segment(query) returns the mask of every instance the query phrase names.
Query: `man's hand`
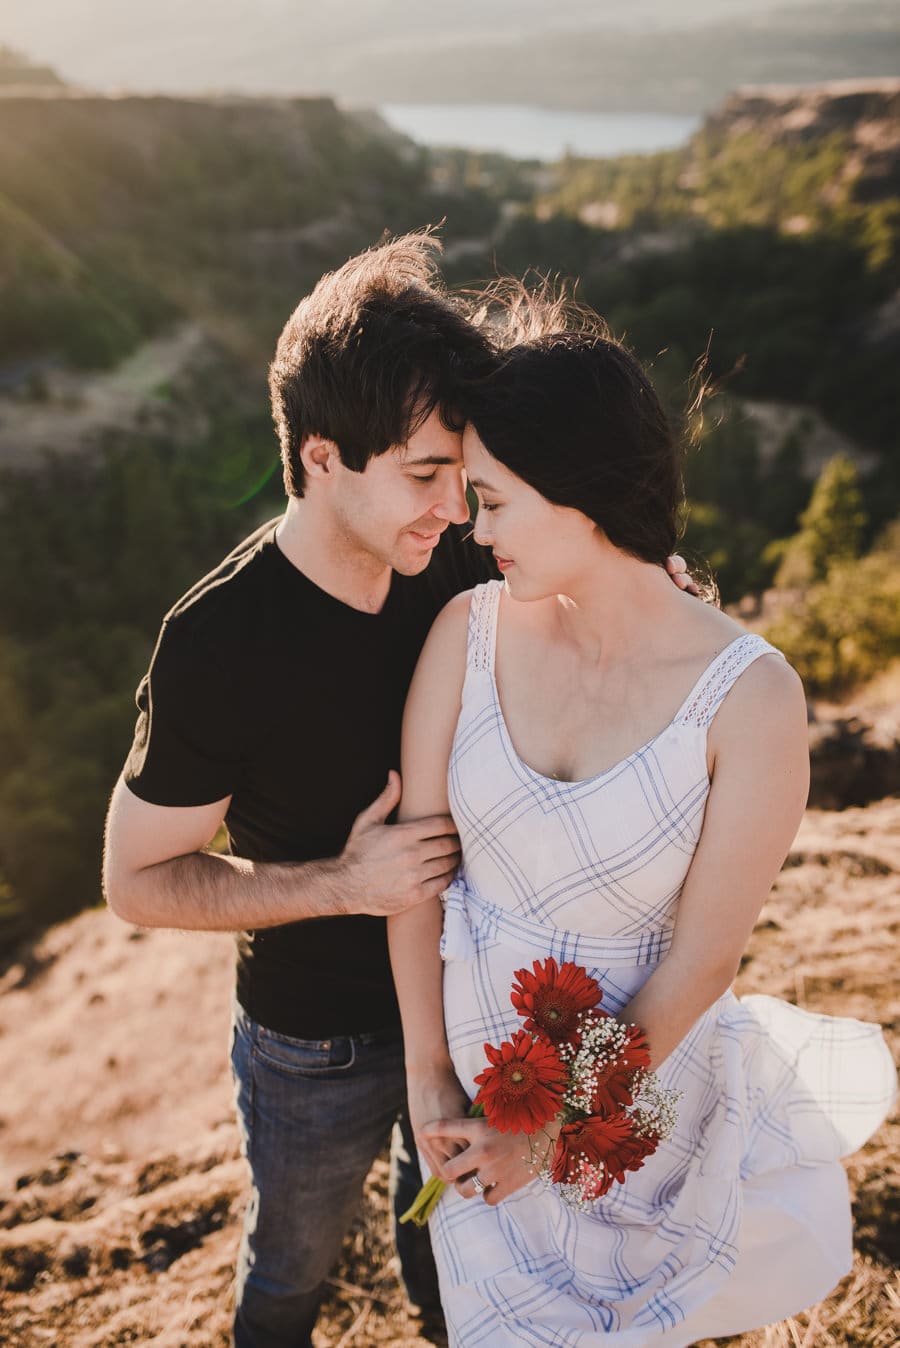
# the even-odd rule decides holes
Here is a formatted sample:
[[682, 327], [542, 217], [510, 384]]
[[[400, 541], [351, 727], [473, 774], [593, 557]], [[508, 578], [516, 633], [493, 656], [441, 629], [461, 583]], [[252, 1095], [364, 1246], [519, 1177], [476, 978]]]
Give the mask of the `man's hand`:
[[388, 917], [440, 895], [453, 879], [460, 861], [460, 844], [450, 815], [438, 815], [389, 826], [385, 821], [399, 802], [401, 794], [400, 775], [392, 769], [384, 790], [374, 802], [357, 816], [345, 847], [337, 863], [338, 879], [346, 895], [346, 912]]
[[674, 555], [667, 558], [666, 568], [673, 581], [680, 589], [696, 596], [700, 594], [700, 590], [692, 579], [688, 571], [686, 561], [679, 555]]
[[476, 1173], [486, 1189], [482, 1199], [492, 1207], [534, 1179], [547, 1149], [553, 1146], [552, 1132], [558, 1125], [551, 1125], [551, 1132], [540, 1131], [533, 1139], [523, 1134], [505, 1134], [491, 1128], [484, 1118], [444, 1118], [429, 1123], [419, 1130], [420, 1145], [427, 1156], [432, 1150], [436, 1156], [447, 1152], [454, 1146], [464, 1148], [441, 1164], [437, 1173], [448, 1183], [453, 1183], [462, 1197], [471, 1198], [477, 1193], [471, 1179]]

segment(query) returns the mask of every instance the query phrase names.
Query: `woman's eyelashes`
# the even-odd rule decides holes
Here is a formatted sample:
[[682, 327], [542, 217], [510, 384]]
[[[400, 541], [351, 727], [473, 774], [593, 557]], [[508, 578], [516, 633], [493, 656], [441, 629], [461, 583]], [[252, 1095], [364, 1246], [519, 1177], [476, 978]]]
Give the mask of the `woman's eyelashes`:
[[479, 509], [488, 513], [495, 511], [498, 507], [498, 503], [479, 502]]

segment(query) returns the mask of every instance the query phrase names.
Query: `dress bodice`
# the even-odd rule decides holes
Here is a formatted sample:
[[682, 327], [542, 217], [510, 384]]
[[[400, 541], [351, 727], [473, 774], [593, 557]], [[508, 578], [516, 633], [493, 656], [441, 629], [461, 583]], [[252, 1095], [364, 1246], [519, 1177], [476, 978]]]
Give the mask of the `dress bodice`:
[[498, 608], [503, 583], [495, 580], [473, 590], [469, 620], [466, 678], [449, 767], [449, 803], [461, 838], [464, 862], [457, 883], [475, 903], [487, 902], [515, 924], [540, 924], [552, 945], [554, 929], [608, 942], [610, 956], [618, 949], [627, 959], [630, 946], [665, 943], [673, 925], [678, 899], [699, 837], [710, 785], [706, 756], [707, 729], [722, 701], [741, 673], [761, 655], [779, 653], [757, 634], [740, 634], [708, 665], [668, 724], [640, 747], [603, 772], [578, 782], [559, 781], [536, 772], [518, 757], [505, 723], [494, 674]]

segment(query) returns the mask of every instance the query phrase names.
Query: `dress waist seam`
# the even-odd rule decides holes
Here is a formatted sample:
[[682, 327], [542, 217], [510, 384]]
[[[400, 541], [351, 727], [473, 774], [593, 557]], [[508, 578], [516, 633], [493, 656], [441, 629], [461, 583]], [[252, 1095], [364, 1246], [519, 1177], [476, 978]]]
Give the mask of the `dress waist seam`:
[[443, 895], [444, 915], [441, 954], [446, 962], [473, 959], [489, 945], [500, 944], [532, 958], [554, 957], [560, 964], [569, 961], [593, 968], [620, 966], [636, 968], [659, 963], [671, 947], [674, 922], [626, 936], [595, 936], [542, 924], [490, 903], [460, 881], [455, 881]]

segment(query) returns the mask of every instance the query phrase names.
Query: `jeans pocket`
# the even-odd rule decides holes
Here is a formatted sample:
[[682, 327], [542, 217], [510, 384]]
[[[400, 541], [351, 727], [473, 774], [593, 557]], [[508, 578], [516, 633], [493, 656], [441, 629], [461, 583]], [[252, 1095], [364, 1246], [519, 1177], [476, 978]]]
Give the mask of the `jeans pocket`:
[[356, 1048], [352, 1038], [342, 1037], [330, 1040], [307, 1040], [293, 1038], [258, 1026], [252, 1055], [260, 1064], [283, 1075], [305, 1077], [321, 1077], [338, 1075], [352, 1067], [356, 1059]]

